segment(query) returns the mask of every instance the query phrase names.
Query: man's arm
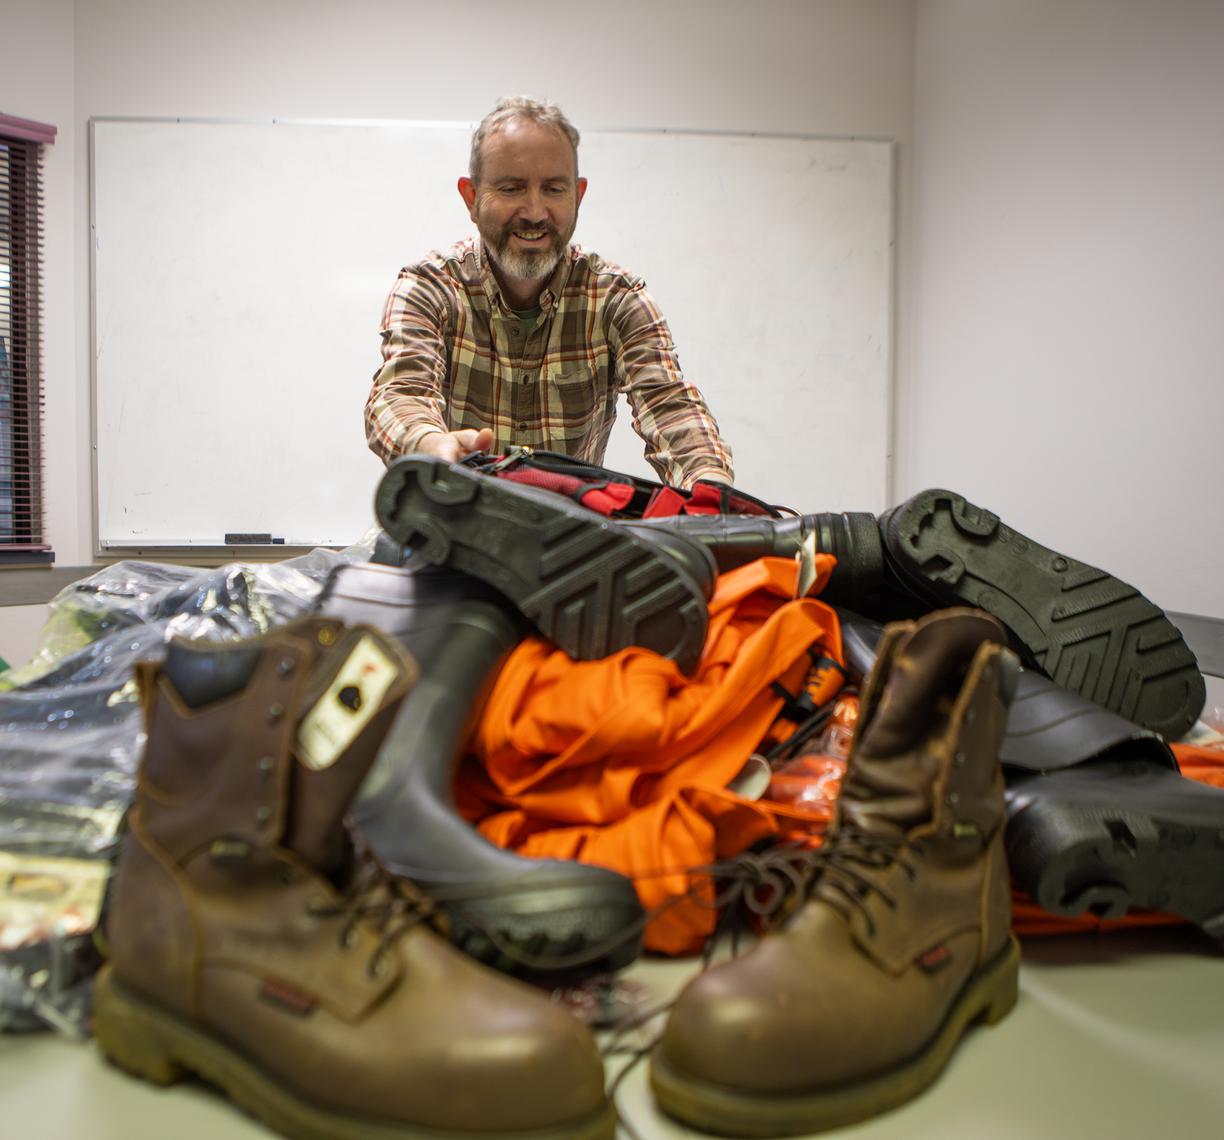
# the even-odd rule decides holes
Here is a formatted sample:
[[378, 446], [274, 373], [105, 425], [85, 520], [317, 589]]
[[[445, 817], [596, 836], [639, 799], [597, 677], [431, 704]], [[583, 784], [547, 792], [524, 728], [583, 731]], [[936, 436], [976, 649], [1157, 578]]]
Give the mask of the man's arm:
[[687, 490], [699, 480], [733, 483], [733, 456], [699, 390], [686, 381], [680, 368], [669, 327], [641, 281], [631, 281], [609, 307], [609, 341], [614, 353], [617, 383], [627, 396], [633, 415], [633, 426], [646, 444], [645, 457], [665, 483]]
[[449, 432], [444, 387], [448, 366], [446, 332], [450, 303], [445, 285], [415, 266], [402, 270], [385, 304], [381, 329], [383, 364], [375, 375], [365, 409], [366, 436], [370, 448], [386, 463], [406, 453], [420, 451], [451, 460], [462, 457], [462, 443], [454, 437], [478, 434], [474, 432]]

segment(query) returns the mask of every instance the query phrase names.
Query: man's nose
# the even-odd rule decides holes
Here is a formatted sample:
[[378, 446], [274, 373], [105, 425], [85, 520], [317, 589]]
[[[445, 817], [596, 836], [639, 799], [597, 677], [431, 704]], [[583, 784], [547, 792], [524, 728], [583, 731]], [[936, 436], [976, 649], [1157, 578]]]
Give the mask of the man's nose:
[[547, 209], [543, 193], [539, 190], [528, 190], [520, 204], [519, 214], [522, 219], [528, 221], [544, 221], [547, 217]]

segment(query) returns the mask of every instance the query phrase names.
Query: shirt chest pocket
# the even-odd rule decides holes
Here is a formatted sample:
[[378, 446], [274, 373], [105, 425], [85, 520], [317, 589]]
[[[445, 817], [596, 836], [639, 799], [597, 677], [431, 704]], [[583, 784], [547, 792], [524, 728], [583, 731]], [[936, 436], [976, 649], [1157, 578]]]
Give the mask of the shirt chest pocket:
[[588, 364], [574, 364], [556, 365], [549, 369], [545, 379], [543, 396], [545, 404], [543, 411], [548, 434], [555, 438], [574, 439], [587, 436], [603, 409], [606, 395], [600, 389], [598, 373]]

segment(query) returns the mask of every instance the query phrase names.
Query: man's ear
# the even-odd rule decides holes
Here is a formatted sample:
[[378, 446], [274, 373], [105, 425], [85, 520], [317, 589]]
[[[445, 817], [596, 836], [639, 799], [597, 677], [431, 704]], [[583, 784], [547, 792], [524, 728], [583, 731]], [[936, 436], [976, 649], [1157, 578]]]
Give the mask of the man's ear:
[[475, 206], [477, 195], [476, 186], [469, 176], [461, 176], [457, 183], [457, 188], [469, 212], [470, 217], [475, 221]]
[[587, 190], [587, 179], [584, 177], [579, 177], [576, 184], [577, 194], [577, 203], [580, 205]]

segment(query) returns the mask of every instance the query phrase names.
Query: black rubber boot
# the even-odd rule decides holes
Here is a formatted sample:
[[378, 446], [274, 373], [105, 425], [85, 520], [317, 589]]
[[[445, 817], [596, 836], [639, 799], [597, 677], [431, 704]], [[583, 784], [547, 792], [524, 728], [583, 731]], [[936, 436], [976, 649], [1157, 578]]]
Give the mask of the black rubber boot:
[[884, 554], [875, 516], [864, 512], [812, 514], [779, 519], [752, 515], [684, 515], [646, 520], [624, 525], [670, 531], [703, 544], [713, 557], [720, 574], [762, 557], [778, 556], [792, 558], [806, 552], [834, 554], [838, 562], [821, 597], [832, 604], [858, 609], [871, 608], [886, 583]]
[[[1166, 770], [1177, 772], [1177, 762], [1169, 746], [1159, 734], [1139, 726], [1058, 685], [1035, 670], [1022, 667], [1017, 677], [999, 755], [1009, 782], [1033, 772], [1051, 772], [1097, 759], [1109, 753], [1141, 759]], [[868, 618], [839, 608], [845, 662], [853, 675], [866, 676], [874, 665], [876, 647], [883, 635], [884, 626]]]
[[522, 858], [489, 843], [455, 811], [453, 784], [467, 734], [504, 659], [527, 632], [522, 618], [500, 594], [473, 578], [450, 571], [355, 563], [335, 570], [316, 603], [321, 614], [372, 625], [402, 642], [421, 667], [421, 675], [391, 728], [353, 807], [354, 819], [385, 866], [421, 886], [449, 916], [451, 940], [473, 956], [504, 971], [527, 976], [582, 968], [584, 972], [625, 967], [640, 954], [643, 912], [631, 881], [610, 870], [574, 862]]
[[1004, 525], [996, 514], [968, 503], [963, 496], [944, 490], [928, 490], [916, 495], [879, 518], [890, 568], [905, 587], [933, 608], [967, 604], [984, 609], [1004, 621], [1022, 658], [1065, 688], [1171, 740], [1179, 739], [1195, 722], [1205, 701], [1205, 685], [1195, 658], [1178, 630], [1158, 607], [1132, 587], [1105, 572], [1048, 549]]
[[1121, 754], [1060, 771], [1011, 779], [1007, 794], [1009, 819], [1005, 839], [1008, 861], [1015, 885], [1051, 913], [1070, 916], [1089, 912], [1106, 919], [1120, 917], [1133, 907], [1176, 914], [1198, 925], [1213, 938], [1224, 940], [1224, 790], [1199, 784], [1150, 759]]
[[674, 660], [684, 672], [691, 673], [700, 659], [708, 620], [706, 582], [695, 579], [688, 567], [690, 560], [701, 560], [711, 582], [713, 574], [699, 546], [683, 560], [674, 555], [676, 539], [664, 544], [617, 524], [553, 492], [497, 478], [420, 454], [397, 459], [386, 471], [375, 493], [376, 514], [389, 535], [429, 564], [449, 566], [487, 582], [509, 597], [543, 634], [576, 660], [598, 659], [627, 646], [642, 646]]

